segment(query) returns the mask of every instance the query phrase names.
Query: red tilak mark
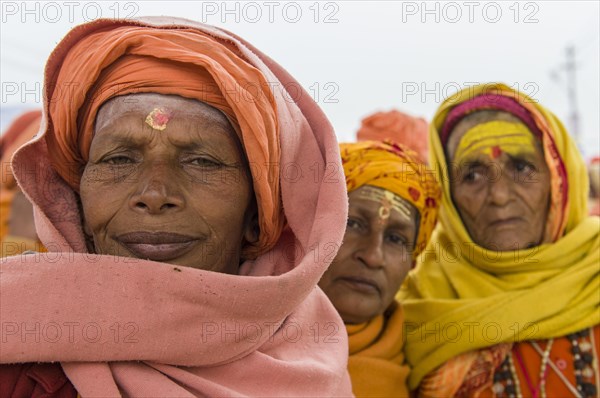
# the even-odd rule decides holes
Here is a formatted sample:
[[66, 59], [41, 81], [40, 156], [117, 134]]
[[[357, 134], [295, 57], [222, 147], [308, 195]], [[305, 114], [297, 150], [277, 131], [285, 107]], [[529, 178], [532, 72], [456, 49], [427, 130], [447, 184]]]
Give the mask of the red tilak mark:
[[170, 115], [159, 111], [154, 116], [154, 122], [159, 125], [165, 125], [170, 119]]
[[492, 158], [495, 159], [496, 159], [501, 156], [502, 152], [502, 151], [499, 146], [495, 146], [493, 147], [492, 148]]
[[154, 129], [159, 130], [164, 130], [167, 126], [167, 124], [172, 117], [172, 113], [163, 109], [159, 108], [155, 108], [146, 118], [146, 123]]

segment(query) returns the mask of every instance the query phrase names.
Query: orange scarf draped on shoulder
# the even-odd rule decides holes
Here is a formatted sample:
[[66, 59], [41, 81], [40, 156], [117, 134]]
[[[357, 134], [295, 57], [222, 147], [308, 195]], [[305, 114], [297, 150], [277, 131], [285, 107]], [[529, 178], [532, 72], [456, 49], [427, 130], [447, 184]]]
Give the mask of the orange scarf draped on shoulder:
[[348, 368], [352, 381], [354, 394], [358, 397], [408, 397], [409, 393], [406, 384], [406, 380], [410, 371], [409, 366], [404, 363], [403, 346], [404, 341], [403, 328], [403, 312], [398, 303], [394, 303], [385, 314], [378, 316], [363, 324], [357, 325], [346, 325], [349, 338], [349, 359]]

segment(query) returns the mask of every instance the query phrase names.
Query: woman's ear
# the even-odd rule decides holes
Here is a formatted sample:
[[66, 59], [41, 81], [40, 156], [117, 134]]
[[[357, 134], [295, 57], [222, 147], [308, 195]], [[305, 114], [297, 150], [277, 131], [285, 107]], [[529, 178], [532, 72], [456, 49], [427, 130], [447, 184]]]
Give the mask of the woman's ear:
[[246, 214], [246, 222], [243, 237], [245, 242], [251, 244], [255, 243], [259, 240], [260, 230], [258, 220], [258, 213], [257, 206], [255, 200], [251, 205], [250, 205]]
[[92, 232], [87, 223], [85, 220], [85, 217], [82, 215], [83, 230], [86, 237], [92, 237]]
[[93, 234], [91, 229], [86, 221], [82, 206], [80, 197], [77, 194], [77, 203], [79, 208], [81, 223], [87, 248], [90, 253], [95, 253], [95, 246], [93, 240]]

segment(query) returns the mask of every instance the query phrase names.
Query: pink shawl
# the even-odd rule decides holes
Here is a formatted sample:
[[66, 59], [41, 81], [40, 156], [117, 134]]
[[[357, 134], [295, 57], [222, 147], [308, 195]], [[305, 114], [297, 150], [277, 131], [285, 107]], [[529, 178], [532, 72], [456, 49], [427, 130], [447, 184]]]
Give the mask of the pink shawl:
[[[316, 284], [339, 248], [344, 232], [347, 208], [347, 199], [336, 139], [329, 121], [305, 91], [298, 91], [299, 85], [283, 68], [243, 40], [223, 30], [185, 20], [169, 18], [150, 18], [142, 20], [99, 20], [74, 28], [50, 55], [45, 74], [45, 88], [53, 84], [69, 47], [79, 39], [96, 31], [127, 25], [201, 29], [221, 41], [234, 44], [239, 53], [266, 76], [276, 101], [281, 151], [280, 168], [281, 196], [288, 225], [272, 251], [242, 265], [241, 275], [228, 275], [143, 260], [87, 254], [75, 193], [50, 166], [46, 140], [49, 100], [45, 91], [44, 116], [39, 135], [15, 154], [13, 170], [26, 195], [34, 204], [37, 232], [49, 252], [0, 259], [0, 318], [1, 322], [0, 363], [59, 362], [82, 397], [117, 396], [352, 396], [347, 369], [347, 336], [340, 317]], [[284, 87], [293, 87], [294, 102]]]

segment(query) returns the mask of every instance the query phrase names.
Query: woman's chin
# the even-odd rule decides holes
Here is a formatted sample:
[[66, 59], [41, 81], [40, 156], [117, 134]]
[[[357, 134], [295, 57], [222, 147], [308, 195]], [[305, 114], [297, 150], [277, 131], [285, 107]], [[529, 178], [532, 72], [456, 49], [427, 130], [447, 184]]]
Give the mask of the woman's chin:
[[532, 247], [531, 239], [520, 236], [513, 231], [499, 231], [494, 234], [494, 237], [479, 245], [491, 251], [504, 252], [524, 250]]

